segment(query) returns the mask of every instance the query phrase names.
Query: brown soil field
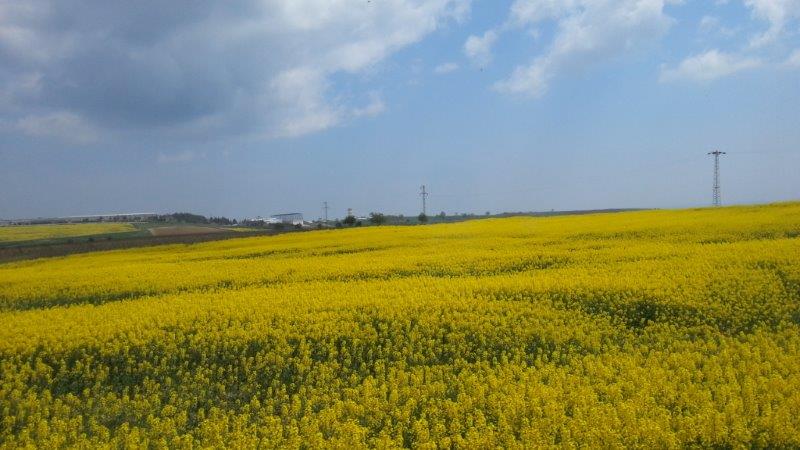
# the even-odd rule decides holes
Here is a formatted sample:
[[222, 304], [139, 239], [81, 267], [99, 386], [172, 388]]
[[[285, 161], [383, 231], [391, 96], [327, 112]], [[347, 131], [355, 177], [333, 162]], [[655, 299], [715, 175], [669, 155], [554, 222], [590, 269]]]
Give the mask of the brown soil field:
[[158, 227], [152, 228], [148, 231], [154, 236], [175, 236], [198, 235], [202, 234], [225, 233], [231, 231], [221, 228], [198, 226], [192, 226], [178, 226]]
[[223, 233], [215, 232], [199, 234], [190, 234], [166, 236], [144, 236], [125, 239], [115, 239], [97, 240], [90, 242], [61, 243], [0, 248], [0, 264], [13, 261], [26, 260], [47, 257], [58, 257], [72, 254], [123, 249], [161, 245], [185, 244], [189, 245], [197, 243], [228, 239], [243, 238], [255, 236], [269, 236], [292, 231], [259, 230], [250, 232], [231, 232]]

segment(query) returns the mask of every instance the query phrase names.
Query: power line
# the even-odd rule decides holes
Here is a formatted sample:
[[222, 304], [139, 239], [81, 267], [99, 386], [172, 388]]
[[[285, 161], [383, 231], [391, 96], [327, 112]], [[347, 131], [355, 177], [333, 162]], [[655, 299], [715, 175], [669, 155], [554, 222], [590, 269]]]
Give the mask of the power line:
[[[689, 163], [699, 162], [701, 155], [696, 155], [677, 159], [669, 159], [657, 162], [651, 161], [621, 170], [616, 170], [611, 173], [596, 172], [594, 176], [582, 177], [581, 181], [589, 183], [596, 183], [605, 181], [612, 177], [618, 178], [622, 175], [662, 169], [666, 169], [678, 166], [685, 166]], [[539, 193], [561, 189], [556, 185], [541, 185], [537, 187], [513, 186], [507, 190], [494, 191], [435, 193], [434, 198], [457, 198], [461, 199], [483, 197], [495, 197], [523, 193]], [[779, 155], [800, 156], [800, 152], [784, 151], [765, 151], [746, 151], [720, 152], [715, 157], [714, 201], [721, 204], [721, 188], [719, 178], [719, 155]], [[426, 191], [425, 197], [432, 194]], [[713, 155], [714, 151], [707, 154]], [[423, 197], [423, 209], [425, 202]]]
[[785, 155], [800, 156], [800, 152], [794, 151], [737, 151], [733, 152], [726, 152], [734, 155], [751, 155], [749, 154], [758, 155]]
[[727, 153], [716, 150], [714, 151], [706, 154], [710, 155], [714, 155], [714, 173], [713, 196], [713, 206], [720, 206], [721, 204], [720, 182], [719, 173], [719, 159], [720, 155], [724, 155]]
[[545, 187], [523, 188], [513, 190], [489, 192], [454, 193], [437, 194], [433, 197], [439, 198], [446, 197], [462, 198], [483, 197], [494, 197], [503, 195], [519, 193], [538, 192], [557, 189], [556, 185]]
[[[639, 173], [645, 170], [660, 169], [668, 168], [699, 160], [700, 156], [695, 155], [690, 157], [657, 162], [650, 162], [633, 166], [623, 170], [618, 170], [612, 173], [602, 173], [598, 172], [591, 176], [581, 178], [582, 182], [593, 183], [606, 181], [610, 177], [617, 177], [628, 174]], [[561, 186], [555, 185], [541, 185], [537, 187], [526, 187], [522, 186], [512, 187], [509, 190], [477, 192], [449, 193], [436, 193], [433, 197], [440, 198], [446, 197], [454, 198], [494, 197], [522, 193], [535, 193], [544, 192], [561, 189]]]

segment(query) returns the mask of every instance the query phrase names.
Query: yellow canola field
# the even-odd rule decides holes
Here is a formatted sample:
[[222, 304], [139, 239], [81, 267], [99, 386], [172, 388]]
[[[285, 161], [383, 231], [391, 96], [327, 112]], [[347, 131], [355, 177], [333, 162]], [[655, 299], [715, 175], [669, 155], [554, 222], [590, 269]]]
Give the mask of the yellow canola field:
[[9, 242], [63, 238], [103, 234], [136, 231], [135, 227], [128, 223], [79, 223], [75, 224], [56, 224], [34, 225], [8, 226], [0, 227], [0, 243]]
[[764, 206], [535, 218], [492, 219], [421, 227], [380, 227], [314, 232], [85, 254], [0, 265], [0, 447], [303, 448], [376, 448], [686, 447], [800, 447], [800, 213], [800, 202]]

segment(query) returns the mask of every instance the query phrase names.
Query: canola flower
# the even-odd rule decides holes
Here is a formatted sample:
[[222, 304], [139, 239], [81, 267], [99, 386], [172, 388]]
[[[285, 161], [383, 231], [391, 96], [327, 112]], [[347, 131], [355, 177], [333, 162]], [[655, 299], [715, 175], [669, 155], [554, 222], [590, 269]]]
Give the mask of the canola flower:
[[127, 223], [77, 223], [75, 224], [48, 224], [38, 225], [8, 226], [0, 227], [0, 243], [4, 243], [48, 239], [64, 238], [134, 231], [137, 229], [131, 224]]
[[85, 254], [0, 265], [0, 447], [305, 448], [515, 448], [548, 447], [800, 447], [800, 218], [800, 203], [761, 206], [540, 218], [491, 219], [426, 227], [383, 227], [314, 232]]

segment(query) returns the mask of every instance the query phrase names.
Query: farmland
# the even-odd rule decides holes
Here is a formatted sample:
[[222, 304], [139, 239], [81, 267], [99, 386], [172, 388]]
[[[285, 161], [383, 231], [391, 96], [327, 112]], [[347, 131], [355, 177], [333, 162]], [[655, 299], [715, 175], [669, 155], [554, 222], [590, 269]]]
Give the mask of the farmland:
[[25, 241], [47, 240], [104, 234], [132, 232], [138, 229], [129, 223], [76, 223], [74, 224], [57, 224], [12, 226], [0, 227], [0, 244], [7, 243]]
[[236, 229], [204, 226], [180, 225], [182, 226], [163, 226], [150, 228], [149, 231], [153, 236], [171, 236], [194, 235], [203, 234], [224, 233]]
[[651, 447], [712, 446], [800, 447], [800, 278], [800, 202], [762, 206], [533, 218], [490, 219], [431, 226], [360, 228], [131, 249], [0, 264], [0, 447], [113, 446], [271, 448], [327, 447], [518, 448], [538, 446]]
[[277, 234], [277, 231], [240, 227], [231, 227], [200, 224], [149, 222], [137, 222], [133, 223], [93, 223], [21, 226], [10, 226], [0, 227], [0, 264], [5, 262], [48, 257], [66, 256], [71, 254], [142, 247], [169, 244], [189, 244], [240, 237], [244, 234], [263, 235]]

